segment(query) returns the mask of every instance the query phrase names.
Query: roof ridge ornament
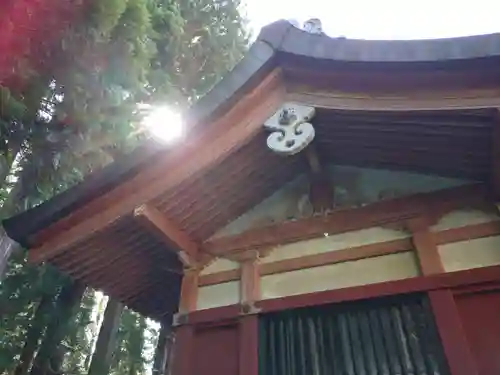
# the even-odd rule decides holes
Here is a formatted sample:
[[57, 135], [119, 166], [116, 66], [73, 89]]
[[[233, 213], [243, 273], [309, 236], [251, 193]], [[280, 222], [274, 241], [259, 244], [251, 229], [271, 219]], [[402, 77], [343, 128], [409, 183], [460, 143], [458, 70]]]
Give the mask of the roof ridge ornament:
[[322, 24], [320, 19], [316, 18], [312, 18], [304, 22], [302, 29], [306, 32], [310, 33], [311, 34], [315, 34], [319, 35], [323, 34]]
[[311, 143], [315, 136], [315, 131], [313, 126], [309, 121], [315, 116], [315, 108], [310, 106], [306, 106], [296, 103], [285, 103], [278, 111], [265, 122], [264, 127], [272, 132], [267, 139], [267, 146], [273, 151], [279, 154], [287, 156], [294, 155], [298, 153], [307, 147]]

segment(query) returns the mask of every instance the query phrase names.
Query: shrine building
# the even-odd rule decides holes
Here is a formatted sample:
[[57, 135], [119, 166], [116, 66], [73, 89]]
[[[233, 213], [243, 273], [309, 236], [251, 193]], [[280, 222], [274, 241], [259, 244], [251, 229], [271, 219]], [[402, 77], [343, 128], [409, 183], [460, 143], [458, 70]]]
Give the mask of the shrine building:
[[500, 34], [445, 39], [406, 41], [370, 41], [328, 37], [322, 32], [320, 22], [313, 19], [303, 27], [281, 20], [265, 27], [242, 61], [184, 115], [185, 137], [174, 144], [164, 146], [151, 139], [127, 157], [89, 176], [85, 181], [62, 194], [3, 223], [8, 236], [29, 249], [29, 260], [34, 263], [49, 262], [60, 270], [146, 316], [172, 325], [176, 336], [168, 371], [172, 375], [500, 375], [500, 211]]

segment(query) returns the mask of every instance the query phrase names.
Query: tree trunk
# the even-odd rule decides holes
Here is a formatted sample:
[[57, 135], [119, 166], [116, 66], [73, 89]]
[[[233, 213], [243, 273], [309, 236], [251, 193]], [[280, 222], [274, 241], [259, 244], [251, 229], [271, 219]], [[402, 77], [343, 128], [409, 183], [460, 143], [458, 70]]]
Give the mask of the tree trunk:
[[[16, 183], [3, 203], [0, 209], [0, 220], [9, 217], [22, 209], [23, 198], [27, 196], [31, 191], [36, 190], [36, 186], [34, 182], [29, 180], [29, 178], [33, 172], [33, 164], [29, 162], [26, 162], [20, 174]], [[0, 231], [0, 282], [2, 281], [6, 273], [8, 261], [12, 254], [17, 251], [21, 251], [19, 245], [8, 237], [2, 228]]]
[[155, 352], [154, 360], [153, 365], [152, 375], [165, 375], [165, 371], [167, 358], [167, 347], [168, 339], [170, 332], [170, 328], [168, 324], [162, 323]]
[[53, 302], [54, 296], [45, 294], [42, 298], [37, 308], [26, 337], [25, 343], [20, 356], [19, 363], [14, 372], [14, 375], [24, 375], [28, 374], [29, 369], [33, 361], [33, 358], [44, 330], [46, 322], [46, 318], [51, 310], [54, 308]]
[[10, 191], [8, 196], [3, 203], [0, 212], [0, 218], [6, 218], [16, 214], [17, 213], [25, 210], [26, 203], [25, 202], [27, 197], [33, 197], [38, 194], [36, 183], [37, 173], [38, 172], [35, 161], [38, 155], [30, 155], [28, 159], [22, 163], [22, 169], [19, 174], [15, 184]]
[[[10, 153], [10, 157], [0, 156], [0, 188], [3, 188], [8, 176], [10, 175], [13, 164], [17, 156], [20, 151], [23, 139], [16, 139], [9, 143]], [[15, 138], [20, 138], [19, 136]]]
[[[20, 247], [17, 243], [8, 237], [2, 227], [0, 230], [0, 283], [5, 276], [7, 269], [7, 265], [9, 260], [11, 256], [15, 251], [19, 251]], [[19, 204], [19, 199], [22, 193], [23, 187], [23, 180], [20, 178], [14, 187], [10, 192], [9, 195], [3, 204], [0, 210], [0, 218], [4, 218], [8, 217], [15, 211], [15, 207]]]
[[116, 336], [120, 324], [120, 320], [124, 307], [120, 302], [110, 299], [109, 298], [104, 314], [103, 322], [100, 329], [95, 350], [93, 354], [88, 373], [88, 375], [103, 375], [108, 374], [111, 364], [112, 356], [116, 345]]
[[65, 335], [68, 325], [79, 305], [85, 291], [85, 286], [79, 283], [73, 282], [63, 287], [56, 300], [54, 311], [52, 315], [39, 350], [35, 358], [33, 366], [30, 373], [32, 375], [52, 375], [60, 373], [60, 366], [62, 359], [62, 352], [61, 343]]
[[92, 329], [91, 334], [92, 337], [90, 347], [90, 353], [86, 357], [83, 368], [88, 371], [92, 359], [92, 355], [95, 350], [96, 345], [98, 336], [98, 329], [100, 330], [104, 316], [104, 312], [109, 298], [103, 295], [102, 295], [97, 303], [97, 309], [96, 313], [95, 324], [96, 330]]
[[0, 225], [0, 282], [2, 281], [7, 269], [7, 264], [10, 257], [17, 247], [17, 243], [11, 240]]
[[165, 366], [164, 375], [170, 375], [172, 371], [172, 365], [174, 354], [174, 350], [173, 350], [175, 343], [175, 337], [176, 339], [175, 333], [171, 331], [167, 337], [166, 351], [166, 355]]

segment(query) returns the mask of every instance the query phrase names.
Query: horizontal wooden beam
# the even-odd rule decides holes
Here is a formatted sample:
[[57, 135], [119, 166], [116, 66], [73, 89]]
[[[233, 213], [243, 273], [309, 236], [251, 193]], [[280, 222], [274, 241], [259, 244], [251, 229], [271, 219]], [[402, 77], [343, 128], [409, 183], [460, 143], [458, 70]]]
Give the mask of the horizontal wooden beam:
[[473, 184], [429, 193], [424, 193], [378, 202], [359, 208], [340, 209], [327, 215], [310, 217], [249, 230], [240, 234], [218, 238], [207, 241], [203, 244], [203, 249], [208, 252], [217, 256], [223, 256], [228, 254], [252, 249], [256, 250], [319, 237], [326, 233], [332, 235], [377, 226], [382, 226], [425, 215], [439, 217], [455, 209], [476, 206], [485, 206], [489, 204], [489, 191], [487, 186], [480, 184]]
[[[330, 72], [329, 76], [319, 72], [315, 74], [294, 69], [292, 73], [286, 68], [287, 82], [287, 92], [286, 101], [297, 102], [321, 108], [356, 111], [389, 111], [393, 112], [410, 111], [442, 111], [493, 108], [500, 107], [500, 99], [497, 88], [486, 88], [482, 89], [474, 88], [450, 88], [449, 84], [438, 89], [427, 86], [416, 90], [398, 88], [399, 95], [395, 91], [361, 92], [352, 91], [352, 80], [349, 90], [339, 90], [339, 83], [346, 80], [346, 72]], [[392, 74], [393, 83], [403, 83], [410, 79], [415, 83], [423, 80], [427, 83], [434, 79], [436, 81], [445, 79], [457, 81], [450, 72], [435, 72], [437, 75], [424, 73], [419, 77], [415, 75], [394, 80], [396, 76]], [[351, 77], [359, 81], [360, 72], [355, 72], [357, 78]], [[385, 90], [387, 90], [388, 80], [384, 79]], [[334, 81], [335, 89], [331, 89]], [[408, 92], [412, 92], [411, 96], [407, 95]], [[369, 79], [373, 79], [373, 74]]]
[[[500, 266], [487, 267], [404, 279], [351, 287], [278, 298], [259, 301], [257, 305], [262, 313], [336, 303], [410, 293], [424, 292], [490, 283], [500, 281]], [[238, 304], [209, 309], [196, 311], [188, 315], [188, 324], [200, 324], [209, 323], [213, 324], [219, 321], [229, 321], [238, 317], [241, 312]]]
[[[260, 264], [260, 273], [262, 276], [288, 272], [306, 268], [310, 268], [357, 260], [409, 251], [414, 249], [411, 237], [408, 238], [382, 242], [359, 246], [351, 248], [310, 255], [294, 258]], [[500, 220], [433, 232], [436, 244], [440, 245], [481, 238], [498, 235], [500, 235]], [[207, 286], [232, 281], [237, 281], [240, 277], [240, 270], [236, 269], [204, 275], [200, 277], [200, 286]]]
[[196, 174], [212, 167], [241, 147], [260, 131], [263, 123], [282, 103], [285, 94], [280, 70], [275, 70], [270, 73], [253, 89], [243, 95], [234, 106], [200, 128], [186, 130], [189, 134], [183, 142], [160, 155], [155, 163], [151, 163], [134, 177], [107, 193], [93, 200], [83, 208], [79, 209], [37, 234], [32, 242], [36, 244], [31, 251], [35, 254], [32, 258], [41, 261], [50, 259], [66, 248], [85, 239], [122, 217], [130, 214], [137, 206], [152, 200]]
[[134, 216], [139, 223], [147, 230], [151, 232], [167, 245], [168, 248], [176, 251], [183, 264], [188, 267], [193, 265], [197, 260], [199, 253], [199, 245], [192, 239], [174, 223], [170, 220], [162, 213], [154, 207], [149, 205], [142, 205], [134, 210]]

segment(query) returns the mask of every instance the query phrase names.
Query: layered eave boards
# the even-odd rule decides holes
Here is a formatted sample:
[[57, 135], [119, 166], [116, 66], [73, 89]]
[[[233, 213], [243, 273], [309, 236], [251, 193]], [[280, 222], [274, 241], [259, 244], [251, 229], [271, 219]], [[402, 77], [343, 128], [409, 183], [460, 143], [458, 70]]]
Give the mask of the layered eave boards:
[[[242, 239], [245, 234], [232, 232], [240, 217], [289, 183], [309, 186], [312, 167], [306, 152], [290, 157], [278, 156], [266, 147], [266, 134], [261, 125], [286, 102], [292, 101], [314, 106], [317, 112], [312, 122], [316, 130], [314, 149], [333, 185], [326, 181], [321, 189], [343, 188], [334, 181], [339, 175], [362, 169], [366, 171], [389, 170], [442, 177], [443, 189], [472, 181], [484, 183], [487, 191], [499, 188], [496, 166], [499, 142], [496, 109], [500, 104], [499, 43], [492, 43], [498, 36], [486, 36], [485, 51], [478, 51], [476, 38], [466, 39], [410, 43], [412, 47], [401, 42], [367, 42], [331, 39], [323, 35], [310, 35], [283, 21], [265, 28], [245, 59], [218, 85], [188, 113], [187, 134], [183, 141], [165, 150], [156, 151], [135, 171], [98, 194], [67, 205], [48, 218], [40, 214], [51, 202], [5, 225], [17, 238], [30, 246], [30, 259], [36, 262], [49, 261], [76, 278], [98, 288], [145, 314], [158, 318], [170, 316], [176, 309], [183, 272], [215, 267], [214, 256], [221, 257], [227, 271], [232, 271], [234, 262], [242, 262], [230, 254], [252, 249]], [[30, 219], [43, 223], [23, 232], [21, 221]], [[285, 213], [274, 222], [260, 222], [258, 226], [277, 225], [290, 218]], [[329, 228], [328, 219], [313, 218], [316, 226]], [[285, 238], [295, 224], [288, 222], [281, 230]], [[239, 238], [220, 238], [222, 234], [240, 234]]]

